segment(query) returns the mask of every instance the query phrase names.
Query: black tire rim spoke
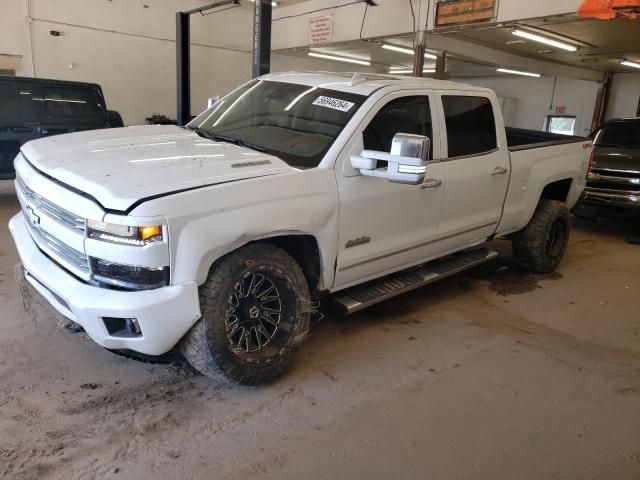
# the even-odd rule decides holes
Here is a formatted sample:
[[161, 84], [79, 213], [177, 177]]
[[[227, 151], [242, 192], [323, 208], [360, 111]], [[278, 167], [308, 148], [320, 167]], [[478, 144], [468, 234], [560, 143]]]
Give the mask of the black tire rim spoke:
[[253, 353], [262, 350], [272, 341], [279, 329], [282, 313], [282, 304], [279, 290], [272, 279], [260, 273], [249, 271], [235, 284], [229, 299], [228, 306], [229, 311], [226, 321], [227, 338], [232, 347], [245, 353]]

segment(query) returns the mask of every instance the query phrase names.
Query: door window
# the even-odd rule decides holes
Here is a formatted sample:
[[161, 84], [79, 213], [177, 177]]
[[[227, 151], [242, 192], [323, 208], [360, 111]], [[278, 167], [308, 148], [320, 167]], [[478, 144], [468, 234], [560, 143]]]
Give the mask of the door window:
[[[403, 133], [427, 136], [432, 140], [432, 125], [431, 114], [428, 96], [409, 96], [395, 99], [386, 104], [375, 116], [363, 132], [364, 149], [390, 152], [393, 138], [397, 133]], [[430, 141], [430, 158], [432, 158], [433, 141]]]
[[101, 121], [104, 112], [101, 104], [99, 104], [92, 89], [86, 88], [69, 88], [50, 86], [43, 86], [43, 98], [46, 118], [52, 122], [56, 122], [67, 123], [74, 122], [95, 123]]
[[442, 100], [445, 117], [448, 145], [448, 158], [481, 154], [492, 150], [497, 147], [495, 120], [492, 105], [489, 98], [473, 96], [443, 96]]

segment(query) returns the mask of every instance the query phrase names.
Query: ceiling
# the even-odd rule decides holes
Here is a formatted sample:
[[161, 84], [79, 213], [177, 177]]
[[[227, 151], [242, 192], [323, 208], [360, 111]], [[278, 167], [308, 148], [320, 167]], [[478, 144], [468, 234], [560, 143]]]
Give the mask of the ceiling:
[[[511, 53], [534, 57], [540, 60], [548, 60], [580, 67], [604, 71], [622, 72], [633, 70], [620, 64], [621, 59], [640, 60], [640, 19], [619, 18], [611, 20], [592, 20], [569, 18], [544, 19], [513, 24], [481, 28], [454, 30], [445, 34], [464, 40], [475, 42]], [[569, 52], [512, 35], [513, 26], [525, 29], [573, 43], [579, 48], [576, 52]]]
[[[371, 67], [375, 72], [388, 73], [389, 67], [404, 67], [411, 70], [413, 59], [412, 55], [392, 51], [381, 48], [383, 41], [355, 41], [344, 43], [324, 46], [310, 49], [315, 52], [331, 54], [350, 58], [367, 60], [371, 62]], [[470, 76], [495, 75], [495, 67], [468, 62], [450, 55], [447, 59], [447, 70], [450, 76], [455, 76], [459, 77]], [[412, 48], [411, 40], [404, 38], [398, 37], [383, 39], [385, 43]], [[309, 49], [304, 48], [279, 52], [300, 58], [305, 58]], [[435, 60], [425, 58], [425, 69], [435, 68]], [[353, 69], [353, 65], [335, 62], [338, 69], [341, 65], [345, 71]]]
[[[432, 32], [433, 35], [443, 35], [522, 57], [599, 71], [622, 72], [635, 72], [639, 70], [621, 65], [620, 61], [624, 59], [640, 61], [640, 19], [621, 18], [610, 20], [581, 19], [573, 16], [551, 18], [499, 25], [493, 24], [484, 24], [473, 27], [468, 26]], [[357, 41], [328, 45], [314, 50], [337, 55], [370, 60], [372, 69], [378, 72], [387, 72], [390, 65], [411, 68], [413, 56], [383, 49], [380, 45], [385, 42], [412, 48], [413, 34], [403, 36], [365, 41]], [[496, 65], [479, 63], [469, 51], [448, 51], [447, 68], [449, 77], [463, 77], [496, 75]], [[517, 27], [574, 44], [579, 48], [576, 52], [569, 52], [515, 36], [510, 32]], [[308, 47], [280, 52], [297, 57], [307, 57]], [[349, 63], [341, 64], [336, 63], [336, 69], [341, 65], [346, 69], [353, 68]], [[424, 59], [427, 66], [435, 61]]]

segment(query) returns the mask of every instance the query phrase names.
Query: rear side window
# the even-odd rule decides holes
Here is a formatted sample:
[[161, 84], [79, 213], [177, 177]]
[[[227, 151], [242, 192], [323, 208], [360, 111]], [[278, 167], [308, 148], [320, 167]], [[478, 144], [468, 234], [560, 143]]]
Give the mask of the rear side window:
[[442, 99], [445, 117], [448, 145], [448, 158], [471, 155], [475, 155], [490, 151], [497, 147], [495, 121], [490, 100], [484, 97], [466, 96], [443, 96]]
[[80, 122], [89, 123], [95, 123], [104, 121], [104, 107], [99, 101], [95, 94], [94, 90], [89, 88], [69, 88], [43, 85], [44, 115], [47, 121], [55, 123], [76, 123]]
[[371, 150], [390, 152], [393, 137], [398, 133], [403, 133], [427, 136], [432, 140], [432, 126], [431, 115], [428, 96], [409, 96], [395, 99], [386, 104], [374, 117], [363, 133], [364, 148]]
[[27, 83], [13, 82], [6, 82], [0, 81], [0, 107], [0, 124], [6, 125], [17, 126], [32, 123], [38, 123], [42, 104], [42, 100], [35, 89], [33, 85]]

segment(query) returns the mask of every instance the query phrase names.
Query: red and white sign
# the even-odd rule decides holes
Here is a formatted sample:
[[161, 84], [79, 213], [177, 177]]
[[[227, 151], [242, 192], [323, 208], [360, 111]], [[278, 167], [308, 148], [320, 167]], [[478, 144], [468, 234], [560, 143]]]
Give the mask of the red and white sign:
[[325, 15], [309, 18], [309, 44], [312, 45], [322, 44], [331, 42], [333, 33], [333, 15]]
[[565, 115], [566, 113], [566, 106], [556, 106], [555, 109], [555, 114], [558, 115]]

